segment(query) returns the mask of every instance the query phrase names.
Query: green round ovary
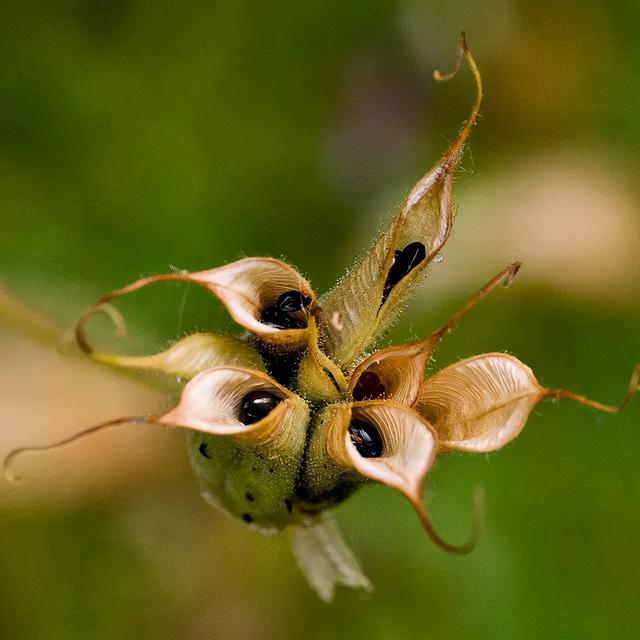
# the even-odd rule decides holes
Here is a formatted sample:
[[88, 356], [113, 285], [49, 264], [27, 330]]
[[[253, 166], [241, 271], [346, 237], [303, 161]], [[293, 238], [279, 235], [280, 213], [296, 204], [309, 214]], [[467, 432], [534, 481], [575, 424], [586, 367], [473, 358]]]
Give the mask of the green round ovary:
[[298, 498], [301, 511], [308, 513], [320, 513], [335, 506], [343, 501], [367, 481], [353, 469], [342, 465], [330, 456], [326, 445], [332, 418], [332, 407], [325, 407], [315, 415], [310, 435], [298, 490]]
[[296, 483], [304, 452], [304, 438], [298, 439], [285, 451], [271, 447], [267, 444], [255, 446], [239, 444], [236, 440], [190, 430], [188, 437], [188, 448], [190, 461], [203, 489], [203, 498], [234, 517], [265, 533], [283, 528], [299, 521], [300, 516], [294, 506], [296, 499]]

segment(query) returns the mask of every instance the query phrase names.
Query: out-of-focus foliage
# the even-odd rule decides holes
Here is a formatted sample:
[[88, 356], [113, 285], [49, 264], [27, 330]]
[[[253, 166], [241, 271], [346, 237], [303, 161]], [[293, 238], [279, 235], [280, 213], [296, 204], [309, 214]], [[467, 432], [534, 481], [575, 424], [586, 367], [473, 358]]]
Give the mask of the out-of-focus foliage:
[[[524, 262], [521, 280], [474, 311], [440, 348], [436, 366], [483, 351], [506, 350], [530, 364], [545, 386], [570, 388], [606, 402], [622, 399], [631, 367], [640, 357], [640, 163], [640, 106], [638, 4], [633, 2], [424, 1], [294, 3], [43, 1], [2, 3], [0, 11], [0, 280], [65, 325], [100, 294], [147, 274], [175, 268], [202, 269], [247, 255], [284, 256], [303, 271], [318, 292], [327, 288], [371, 239], [417, 178], [436, 160], [463, 121], [473, 92], [463, 76], [446, 85], [431, 81], [432, 68], [448, 69], [453, 60], [459, 30], [463, 28], [485, 77], [486, 101], [455, 189], [459, 208], [451, 241], [394, 338], [424, 336], [495, 272], [515, 257]], [[346, 638], [630, 638], [638, 635], [640, 409], [637, 400], [618, 416], [603, 416], [569, 403], [543, 403], [515, 442], [489, 457], [456, 455], [441, 459], [426, 484], [431, 514], [451, 540], [467, 531], [472, 486], [482, 484], [487, 494], [486, 534], [469, 557], [450, 557], [429, 543], [407, 504], [384, 489], [366, 488], [337, 511], [342, 527], [377, 589], [369, 598], [341, 591], [331, 609], [319, 602], [298, 573], [283, 539], [263, 539], [200, 501], [179, 436], [121, 430], [24, 463], [24, 484], [0, 491], [0, 638]], [[119, 414], [139, 413], [163, 400], [92, 365], [39, 350], [0, 330], [1, 449], [54, 438]], [[134, 352], [195, 330], [230, 328], [231, 322], [204, 294], [166, 283], [123, 302]]]

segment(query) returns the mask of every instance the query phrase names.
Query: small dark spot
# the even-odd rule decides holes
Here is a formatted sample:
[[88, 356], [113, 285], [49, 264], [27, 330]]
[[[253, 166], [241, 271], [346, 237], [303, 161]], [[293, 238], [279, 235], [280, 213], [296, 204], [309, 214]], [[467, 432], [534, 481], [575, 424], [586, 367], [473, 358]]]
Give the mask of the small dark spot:
[[323, 464], [323, 468], [326, 469], [328, 469], [328, 465], [327, 464]]
[[247, 491], [246, 493], [245, 491], [245, 499], [248, 501], [253, 501], [255, 500], [254, 496], [251, 492]]
[[257, 467], [253, 466], [252, 469], [253, 472], [257, 472], [258, 468], [257, 470]]
[[292, 512], [292, 500], [290, 499], [286, 499], [284, 500], [288, 513], [291, 514]]
[[206, 443], [202, 442], [199, 446], [198, 449], [199, 453], [204, 457], [208, 459], [212, 459], [211, 455], [209, 455], [209, 453], [208, 448]]
[[251, 523], [253, 522], [253, 518], [249, 513], [245, 513], [242, 515], [242, 519], [247, 523]]
[[275, 472], [275, 468], [274, 467], [270, 467], [269, 469], [269, 473], [273, 473]]

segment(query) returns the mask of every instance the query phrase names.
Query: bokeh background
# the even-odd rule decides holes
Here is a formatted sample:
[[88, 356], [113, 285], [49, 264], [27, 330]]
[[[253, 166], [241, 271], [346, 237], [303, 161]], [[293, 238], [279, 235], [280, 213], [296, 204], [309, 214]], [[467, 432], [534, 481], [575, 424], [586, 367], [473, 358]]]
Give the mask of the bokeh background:
[[[474, 91], [467, 70], [447, 85], [432, 81], [432, 69], [452, 67], [459, 30], [465, 28], [487, 85], [482, 115], [455, 184], [457, 214], [452, 237], [417, 298], [389, 339], [413, 338], [427, 334], [493, 274], [516, 257], [525, 265], [513, 288], [495, 293], [468, 317], [437, 353], [436, 368], [473, 354], [504, 349], [531, 365], [544, 385], [567, 387], [608, 403], [621, 400], [633, 364], [640, 359], [640, 106], [638, 2], [567, 0], [244, 2], [85, 0], [4, 2], [0, 6], [0, 282], [63, 326], [99, 295], [144, 275], [175, 268], [202, 269], [247, 255], [281, 256], [300, 268], [319, 292], [328, 289], [398, 206], [416, 179], [440, 156], [466, 116]], [[411, 638], [638, 638], [640, 506], [640, 401], [615, 417], [568, 403], [542, 403], [518, 439], [493, 455], [443, 457], [429, 476], [425, 495], [434, 521], [449, 538], [463, 539], [469, 525], [471, 488], [482, 484], [487, 494], [485, 535], [469, 557], [450, 557], [429, 542], [404, 499], [383, 488], [368, 487], [336, 510], [337, 518], [377, 589], [370, 597], [340, 589], [333, 605], [321, 604], [296, 569], [285, 538], [264, 539], [203, 503], [188, 467], [181, 435], [126, 426], [60, 450], [20, 460], [21, 486], [0, 486], [0, 637], [8, 639]], [[73, 356], [43, 348], [6, 326], [0, 326], [0, 454], [17, 445], [47, 442], [105, 419], [167, 406], [166, 396]], [[121, 303], [130, 328], [126, 349], [143, 353], [193, 329], [233, 329], [221, 307], [198, 290], [166, 284], [151, 288]], [[111, 341], [108, 325], [95, 322], [95, 335]]]

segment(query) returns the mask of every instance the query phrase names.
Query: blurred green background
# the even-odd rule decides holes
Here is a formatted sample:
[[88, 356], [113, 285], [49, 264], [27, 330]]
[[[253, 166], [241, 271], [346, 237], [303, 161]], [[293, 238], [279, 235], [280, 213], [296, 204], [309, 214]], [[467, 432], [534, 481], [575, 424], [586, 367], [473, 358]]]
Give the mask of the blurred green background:
[[[292, 2], [135, 2], [127, 0], [2, 1], [0, 10], [0, 281], [65, 326], [99, 295], [144, 275], [176, 268], [205, 269], [248, 254], [283, 257], [302, 270], [320, 293], [330, 287], [454, 137], [473, 99], [468, 71], [446, 85], [431, 80], [433, 68], [451, 69], [459, 30], [465, 29], [486, 83], [486, 99], [456, 186], [457, 214], [451, 239], [417, 299], [388, 339], [399, 340], [425, 335], [514, 256], [525, 262], [522, 276], [511, 289], [493, 294], [442, 344], [435, 366], [484, 351], [509, 351], [531, 366], [545, 385], [567, 387], [605, 402], [621, 400], [633, 364], [640, 359], [640, 98], [638, 2], [492, 0]], [[200, 638], [638, 638], [640, 520], [640, 401], [617, 416], [604, 416], [571, 403], [540, 404], [519, 439], [493, 455], [441, 458], [429, 477], [425, 493], [433, 520], [449, 538], [463, 539], [469, 523], [471, 488], [480, 483], [487, 493], [486, 530], [480, 546], [468, 557], [450, 557], [429, 542], [406, 502], [383, 487], [366, 488], [337, 510], [337, 519], [377, 589], [369, 598], [342, 589], [331, 606], [319, 602], [297, 570], [284, 538], [264, 539], [203, 503], [188, 468], [181, 436], [125, 428], [21, 463], [24, 484], [0, 490], [0, 637], [4, 639]], [[38, 348], [0, 327], [0, 443], [3, 449], [52, 439], [117, 415], [140, 413], [166, 401], [95, 366]], [[195, 329], [232, 328], [221, 308], [199, 291], [166, 284], [145, 291], [120, 305], [130, 324], [129, 349], [143, 351]]]

